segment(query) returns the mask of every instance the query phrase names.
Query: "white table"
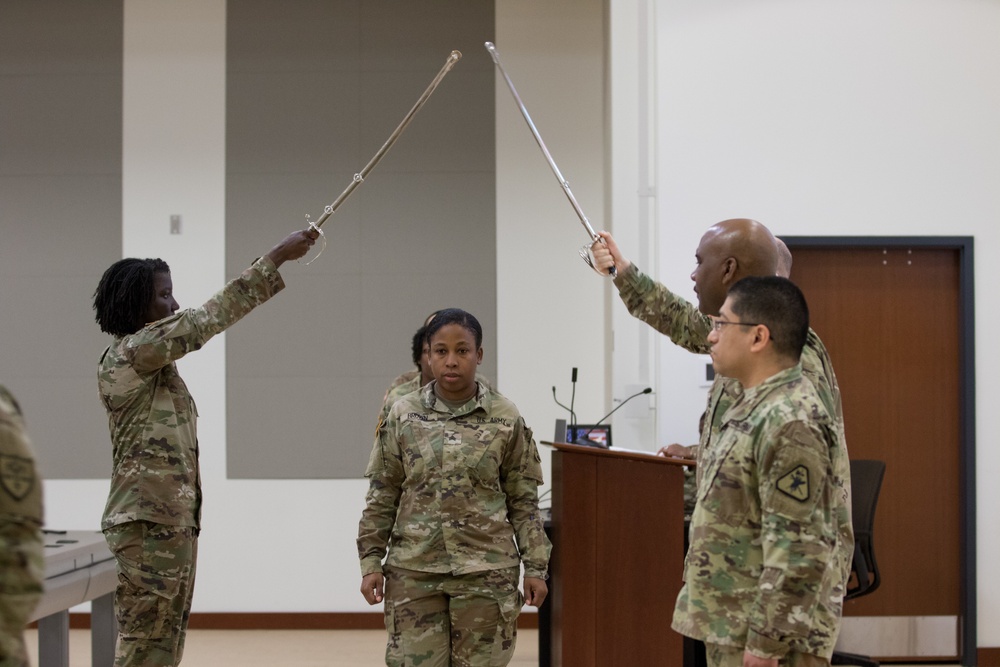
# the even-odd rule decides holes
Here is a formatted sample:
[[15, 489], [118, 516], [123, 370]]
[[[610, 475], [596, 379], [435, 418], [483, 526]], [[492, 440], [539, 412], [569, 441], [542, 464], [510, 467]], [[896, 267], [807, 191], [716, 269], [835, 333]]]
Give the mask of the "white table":
[[91, 600], [92, 667], [112, 667], [114, 660], [114, 652], [117, 630], [113, 606], [114, 594], [117, 585], [116, 562], [100, 531], [45, 531], [45, 570], [44, 593], [30, 621], [38, 620], [39, 667], [69, 667], [69, 608]]

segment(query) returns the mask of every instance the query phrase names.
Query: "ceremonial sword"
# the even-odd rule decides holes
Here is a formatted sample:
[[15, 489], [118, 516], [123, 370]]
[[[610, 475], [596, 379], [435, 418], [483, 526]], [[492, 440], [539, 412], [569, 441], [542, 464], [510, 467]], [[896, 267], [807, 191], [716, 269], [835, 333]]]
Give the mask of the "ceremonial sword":
[[605, 274], [598, 270], [594, 264], [590, 248], [593, 242], [604, 242], [602, 238], [596, 233], [584, 212], [575, 197], [568, 183], [560, 171], [533, 122], [514, 85], [501, 63], [499, 55], [494, 44], [486, 41], [485, 47], [490, 54], [498, 70], [503, 77], [532, 134], [574, 210], [587, 232], [591, 242], [580, 249], [580, 255], [589, 266], [602, 275], [616, 276], [616, 268], [612, 265]]
[[[448, 57], [444, 65], [400, 123], [381, 147], [360, 172], [356, 173], [346, 189], [330, 204], [325, 206], [323, 214], [314, 222], [306, 214], [306, 220], [310, 227], [323, 234], [321, 227], [330, 218], [357, 187], [361, 185], [369, 174], [393, 145], [434, 91], [444, 77], [461, 58], [462, 54], [458, 50], [453, 50]], [[322, 248], [317, 256], [322, 253]]]

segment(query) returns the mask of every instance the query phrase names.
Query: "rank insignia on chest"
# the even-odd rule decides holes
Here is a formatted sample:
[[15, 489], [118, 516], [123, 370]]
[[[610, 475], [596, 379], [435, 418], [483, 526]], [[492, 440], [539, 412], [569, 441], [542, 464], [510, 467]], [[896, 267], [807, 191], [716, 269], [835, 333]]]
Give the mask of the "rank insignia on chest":
[[9, 495], [18, 501], [23, 500], [32, 489], [35, 481], [33, 464], [30, 459], [9, 455], [0, 455], [0, 487]]
[[810, 494], [809, 483], [809, 471], [804, 465], [798, 465], [789, 472], [779, 478], [776, 485], [779, 490], [788, 496], [797, 500], [802, 501], [808, 500]]

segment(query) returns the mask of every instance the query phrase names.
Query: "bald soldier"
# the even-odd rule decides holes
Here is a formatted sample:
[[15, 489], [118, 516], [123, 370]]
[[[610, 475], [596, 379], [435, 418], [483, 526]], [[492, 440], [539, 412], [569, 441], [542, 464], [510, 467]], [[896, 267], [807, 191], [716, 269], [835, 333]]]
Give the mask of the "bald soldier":
[[808, 333], [808, 309], [801, 291], [785, 278], [769, 277], [742, 279], [732, 286], [707, 336], [715, 371], [738, 382], [743, 390], [721, 417], [722, 428], [712, 432], [699, 462], [700, 482], [690, 529], [690, 545], [685, 563], [684, 584], [677, 600], [672, 627], [680, 633], [705, 642], [708, 664], [714, 667], [828, 667], [839, 630], [848, 573], [840, 565], [850, 527], [843, 525], [849, 501], [837, 472], [849, 466], [834, 421], [812, 383], [803, 375], [800, 358]]
[[[676, 344], [696, 354], [709, 354], [707, 336], [711, 325], [710, 316], [718, 313], [729, 287], [742, 278], [752, 276], [775, 276], [779, 271], [780, 251], [775, 238], [763, 224], [749, 219], [729, 219], [713, 225], [703, 235], [695, 254], [696, 267], [691, 276], [698, 299], [697, 307], [643, 273], [621, 252], [610, 233], [599, 232], [604, 242], [595, 244], [593, 250], [596, 266], [605, 272], [612, 264], [618, 270], [614, 282], [621, 298], [631, 314], [667, 336]], [[843, 421], [840, 391], [828, 352], [818, 335], [811, 328], [802, 354], [803, 371], [817, 388], [828, 411], [835, 420], [844, 448]], [[708, 407], [702, 418], [701, 443], [705, 442], [708, 427], [717, 428], [718, 419], [741, 390], [738, 384], [717, 376], [710, 392]], [[687, 447], [672, 444], [664, 453], [697, 459], [697, 446]], [[790, 271], [790, 255], [787, 270]]]
[[775, 274], [779, 277], [789, 278], [792, 265], [792, 256], [789, 249], [783, 240], [775, 238], [778, 255], [778, 261]]

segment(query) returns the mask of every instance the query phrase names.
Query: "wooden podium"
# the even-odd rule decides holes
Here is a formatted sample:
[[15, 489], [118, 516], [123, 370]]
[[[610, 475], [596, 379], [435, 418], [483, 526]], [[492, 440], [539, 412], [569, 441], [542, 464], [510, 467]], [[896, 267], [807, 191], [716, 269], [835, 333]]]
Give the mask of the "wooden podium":
[[556, 447], [552, 457], [552, 532], [553, 552], [549, 570], [553, 582], [551, 647], [554, 667], [627, 667], [684, 664], [683, 637], [669, 628], [682, 579], [684, 552], [683, 481], [682, 461], [656, 456], [559, 443], [545, 443]]

